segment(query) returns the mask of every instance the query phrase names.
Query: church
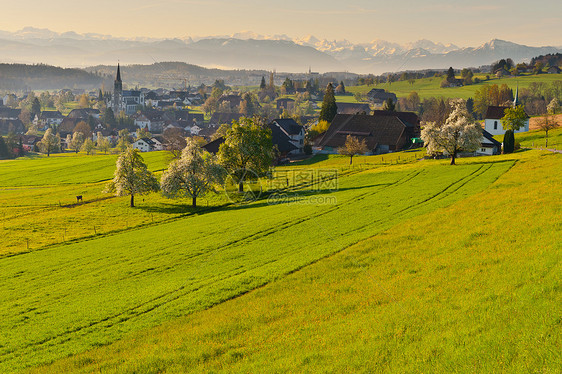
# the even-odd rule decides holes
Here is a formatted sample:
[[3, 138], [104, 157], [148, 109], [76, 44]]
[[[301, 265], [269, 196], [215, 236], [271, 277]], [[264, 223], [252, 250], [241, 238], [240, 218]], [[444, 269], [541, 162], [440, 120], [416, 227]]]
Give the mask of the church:
[[[489, 106], [486, 113], [484, 121], [484, 129], [493, 136], [498, 135], [502, 135], [506, 133], [503, 127], [502, 120], [505, 114], [505, 109], [509, 109], [509, 106]], [[529, 118], [528, 116], [524, 123], [523, 127], [513, 132], [517, 133], [524, 132], [529, 132]], [[517, 88], [515, 96], [512, 107], [519, 105], [518, 94], [518, 88]]]
[[137, 112], [139, 107], [144, 107], [145, 103], [144, 93], [137, 90], [123, 90], [123, 84], [121, 78], [120, 66], [118, 62], [116, 78], [114, 82], [114, 90], [110, 105], [116, 115], [121, 112], [123, 112], [127, 115], [131, 115]]

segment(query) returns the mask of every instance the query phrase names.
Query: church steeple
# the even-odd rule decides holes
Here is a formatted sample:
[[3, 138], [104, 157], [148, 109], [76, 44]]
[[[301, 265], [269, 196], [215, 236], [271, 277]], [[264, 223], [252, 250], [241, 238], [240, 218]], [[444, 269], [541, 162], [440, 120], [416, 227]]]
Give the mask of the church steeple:
[[518, 85], [517, 83], [516, 90], [516, 91], [513, 103], [513, 108], [515, 108], [518, 104], [519, 106], [518, 91]]
[[121, 111], [122, 107], [122, 98], [123, 90], [120, 69], [120, 64], [118, 63], [116, 78], [114, 82], [113, 103], [113, 110], [115, 114], [119, 113]]
[[120, 65], [118, 62], [118, 64], [117, 71], [116, 80], [114, 81], [118, 82], [121, 82]]

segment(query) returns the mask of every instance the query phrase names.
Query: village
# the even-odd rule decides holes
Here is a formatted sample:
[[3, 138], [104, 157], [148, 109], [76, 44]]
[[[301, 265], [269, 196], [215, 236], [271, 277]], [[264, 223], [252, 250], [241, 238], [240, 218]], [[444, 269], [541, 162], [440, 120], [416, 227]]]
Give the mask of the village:
[[[72, 109], [65, 116], [58, 110], [43, 110], [38, 97], [33, 94], [32, 113], [27, 110], [13, 107], [15, 103], [29, 101], [29, 96], [18, 98], [11, 93], [0, 99], [0, 104], [13, 104], [0, 106], [0, 131], [11, 145], [11, 152], [16, 156], [29, 152], [45, 151], [38, 147], [46, 131], [60, 139], [60, 144], [55, 144], [46, 153], [84, 150], [88, 153], [98, 151], [117, 151], [127, 145], [144, 152], [164, 150], [179, 151], [185, 146], [185, 137], [191, 137], [209, 152], [216, 153], [224, 140], [225, 131], [235, 121], [256, 116], [271, 129], [272, 142], [276, 150], [276, 163], [302, 158], [314, 154], [334, 154], [344, 145], [347, 136], [352, 136], [365, 144], [364, 154], [372, 155], [422, 147], [419, 114], [413, 111], [400, 111], [397, 95], [384, 89], [372, 88], [362, 102], [335, 102], [335, 113], [331, 114], [329, 120], [322, 123], [318, 113], [323, 105], [321, 101], [330, 89], [332, 96], [346, 94], [344, 82], [329, 82], [326, 90], [321, 88], [318, 80], [292, 81], [287, 77], [276, 93], [273, 72], [267, 85], [264, 76], [257, 94], [236, 92], [219, 81], [209, 87], [185, 88], [181, 90], [149, 89], [123, 89], [120, 66], [118, 64], [112, 92], [73, 94], [71, 90], [62, 90], [57, 97], [71, 96], [80, 102], [80, 107]], [[506, 109], [519, 105], [517, 91], [512, 101], [508, 95], [501, 105], [489, 105], [484, 115], [480, 147], [463, 155], [496, 155], [502, 152], [501, 143], [494, 136], [503, 135], [505, 131], [502, 121]], [[527, 114], [524, 123], [515, 132], [529, 131], [529, 118]], [[495, 74], [499, 77], [509, 74], [502, 66]], [[453, 72], [451, 84], [462, 85], [462, 80], [456, 79]], [[403, 101], [401, 106], [409, 108]]]

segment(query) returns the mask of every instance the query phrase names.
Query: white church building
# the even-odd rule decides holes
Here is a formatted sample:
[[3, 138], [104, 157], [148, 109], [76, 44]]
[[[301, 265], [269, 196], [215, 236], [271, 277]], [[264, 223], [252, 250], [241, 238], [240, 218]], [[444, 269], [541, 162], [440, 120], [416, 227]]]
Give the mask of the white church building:
[[[484, 129], [493, 136], [497, 135], [501, 135], [506, 134], [501, 119], [504, 117], [506, 108], [507, 109], [511, 107], [507, 106], [489, 106], [487, 110], [484, 122]], [[523, 126], [518, 130], [514, 131], [514, 133], [529, 132], [529, 117], [527, 116]], [[514, 108], [518, 103], [518, 93], [516, 93], [515, 98], [513, 104]]]

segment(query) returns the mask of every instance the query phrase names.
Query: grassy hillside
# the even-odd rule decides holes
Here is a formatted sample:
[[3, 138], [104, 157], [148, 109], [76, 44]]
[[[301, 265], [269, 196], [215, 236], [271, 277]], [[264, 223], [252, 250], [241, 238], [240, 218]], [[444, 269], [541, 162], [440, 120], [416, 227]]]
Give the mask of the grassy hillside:
[[[100, 235], [84, 240], [0, 258], [0, 292], [3, 302], [0, 306], [0, 329], [7, 333], [0, 335], [0, 372], [8, 372], [52, 361], [127, 337], [134, 333], [210, 307], [272, 282], [377, 234], [386, 237], [383, 232], [414, 217], [439, 210], [484, 190], [514, 166], [516, 156], [498, 158], [476, 158], [466, 160], [454, 168], [441, 161], [428, 161], [388, 166], [342, 168], [337, 191], [310, 189], [304, 184], [285, 191], [291, 204], [276, 204], [263, 200], [247, 205], [237, 205], [195, 214], [116, 233]], [[324, 161], [333, 165], [347, 162], [344, 157]], [[417, 236], [416, 230], [408, 230], [409, 235]]]
[[[545, 132], [540, 130], [531, 131], [520, 133], [515, 134], [515, 141], [525, 148], [544, 148], [546, 144]], [[562, 127], [557, 128], [549, 131], [548, 142], [548, 149], [553, 149], [562, 150]], [[498, 141], [503, 142], [503, 135], [497, 135], [493, 137]]]
[[[405, 81], [394, 82], [390, 84], [386, 83], [370, 86], [352, 86], [346, 87], [347, 91], [354, 94], [358, 92], [366, 94], [373, 88], [382, 88], [394, 93], [399, 97], [405, 97], [413, 91], [417, 92], [421, 99], [432, 97], [455, 98], [460, 98], [467, 99], [470, 97], [474, 98], [474, 92], [483, 85], [506, 84], [515, 91], [517, 85], [521, 88], [527, 88], [533, 82], [539, 82], [550, 83], [557, 80], [562, 80], [562, 74], [543, 74], [539, 75], [530, 75], [506, 78], [492, 78], [486, 81], [484, 75], [475, 75], [484, 81], [480, 83], [461, 87], [445, 88], [440, 87], [443, 78], [439, 77], [416, 79], [413, 84]], [[354, 96], [337, 96], [337, 101], [346, 101], [355, 102]]]
[[[127, 197], [119, 198], [103, 193], [105, 181], [111, 179], [115, 168], [116, 155], [101, 155], [91, 156], [68, 154], [56, 154], [49, 157], [33, 157], [14, 160], [0, 161], [0, 210], [2, 241], [0, 248], [0, 256], [39, 248], [43, 246], [161, 221], [192, 212], [182, 201], [171, 201], [155, 194], [152, 205], [145, 204], [142, 198], [138, 200], [139, 209], [133, 210], [127, 208]], [[154, 152], [143, 155], [150, 170], [156, 171], [164, 169], [169, 160], [169, 155], [164, 152]], [[83, 195], [83, 203], [76, 204], [76, 195]], [[219, 203], [211, 200], [210, 205]]]
[[[3, 244], [0, 248], [0, 256], [41, 248], [46, 246], [161, 222], [204, 211], [229, 203], [225, 194], [209, 195], [200, 200], [200, 208], [193, 209], [187, 200], [169, 200], [156, 193], [136, 199], [137, 209], [128, 209], [128, 197], [117, 197], [102, 193], [106, 181], [112, 178], [116, 156], [95, 155], [91, 156], [68, 154], [58, 154], [50, 157], [28, 158], [0, 162], [0, 216], [2, 220], [0, 227], [3, 237]], [[374, 157], [355, 157], [354, 165], [350, 167], [348, 158], [334, 155], [317, 156], [311, 160], [279, 170], [307, 169], [311, 161], [318, 167], [336, 169], [339, 174], [346, 174], [369, 168], [383, 167], [400, 163], [411, 163], [422, 157], [424, 152], [406, 152]], [[163, 169], [170, 158], [166, 152], [152, 152], [143, 155], [149, 169], [157, 172]], [[283, 178], [287, 178], [291, 187], [304, 181], [297, 181], [295, 172], [283, 172]], [[76, 195], [83, 195], [83, 203], [76, 204]], [[268, 181], [263, 181], [263, 188], [268, 189]]]
[[[515, 135], [516, 142], [519, 142], [523, 147], [527, 147], [544, 148], [546, 144], [546, 135], [544, 131], [537, 130], [524, 133], [520, 133]], [[548, 142], [548, 148], [562, 150], [562, 128], [557, 128], [549, 131]], [[503, 141], [503, 137], [499, 137], [502, 139], [499, 141]]]
[[[253, 287], [265, 279], [278, 280], [243, 296], [150, 329], [127, 335], [123, 340], [37, 368], [31, 372], [117, 372], [121, 373], [206, 372], [316, 372], [320, 371], [461, 372], [558, 372], [562, 362], [562, 276], [560, 235], [562, 231], [562, 155], [529, 151], [495, 158], [466, 160], [456, 168], [431, 161], [415, 166], [396, 166], [383, 173], [364, 172], [343, 183], [337, 207], [314, 207], [315, 225], [304, 227], [291, 208], [277, 211], [293, 224], [270, 224], [268, 245], [254, 246], [257, 236], [240, 241], [238, 254], [232, 249], [210, 251], [194, 275], [188, 272], [175, 281], [186, 289], [213, 266], [213, 256], [221, 257], [220, 265], [200, 291], [192, 292], [191, 301], [225, 274], [220, 270], [239, 265], [238, 275]], [[194, 245], [179, 251], [171, 245], [161, 250], [156, 239], [150, 254], [142, 247], [129, 256], [124, 246], [106, 251], [100, 245], [96, 251], [68, 246], [56, 249], [56, 261], [44, 252], [3, 260], [1, 266], [10, 270], [2, 280], [3, 297], [25, 288], [18, 315], [14, 309], [2, 311], [4, 324], [15, 323], [16, 329], [2, 343], [2, 370], [18, 368], [68, 354], [67, 338], [77, 351], [89, 345], [104, 344], [121, 324], [120, 332], [133, 321], [134, 308], [124, 315], [103, 312], [106, 305], [125, 304], [139, 295], [137, 289], [150, 282], [148, 293], [164, 292], [162, 278], [169, 281], [182, 276], [180, 268], [189, 267], [191, 250], [198, 245], [195, 237]], [[197, 308], [181, 297], [172, 301], [179, 310], [162, 303], [160, 308], [175, 312], [169, 318]], [[47, 275], [55, 278], [46, 297], [35, 297], [34, 285]], [[74, 280], [85, 277], [96, 285], [87, 289], [102, 298], [86, 297], [85, 286], [60, 282], [72, 275]], [[31, 280], [27, 256], [42, 256], [47, 263]], [[58, 307], [65, 319], [45, 329], [35, 315], [53, 316]], [[222, 297], [250, 288], [232, 278]], [[342, 248], [346, 249], [281, 278], [289, 268], [295, 269]], [[235, 212], [251, 211], [259, 221], [261, 209], [274, 215], [278, 208], [253, 207]], [[67, 316], [80, 299], [91, 299], [74, 316]], [[102, 283], [112, 272], [116, 273], [110, 287]], [[109, 314], [109, 318], [92, 324], [89, 319]], [[108, 287], [118, 293], [101, 296]], [[150, 320], [150, 312], [136, 318]], [[103, 271], [106, 258], [113, 264]], [[23, 331], [30, 331], [27, 339], [20, 338]], [[343, 214], [328, 213], [334, 208]], [[118, 271], [126, 265], [129, 271]]]

